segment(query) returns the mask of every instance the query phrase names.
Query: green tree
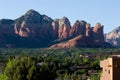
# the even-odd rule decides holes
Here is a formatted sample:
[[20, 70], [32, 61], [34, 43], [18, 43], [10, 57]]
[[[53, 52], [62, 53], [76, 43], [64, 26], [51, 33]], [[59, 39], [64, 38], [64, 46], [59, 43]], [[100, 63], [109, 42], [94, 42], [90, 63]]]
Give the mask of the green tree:
[[37, 79], [40, 80], [38, 79], [45, 80], [55, 80], [56, 74], [55, 70], [56, 71], [54, 68], [56, 67], [52, 64], [48, 63], [42, 63], [41, 65], [37, 67]]
[[7, 76], [3, 73], [1, 74], [0, 75], [0, 80], [8, 80]]
[[5, 73], [8, 79], [9, 80], [36, 80], [36, 71], [35, 62], [33, 61], [32, 60], [30, 57], [24, 57], [20, 58], [15, 58], [11, 60], [10, 59], [6, 65], [4, 73]]

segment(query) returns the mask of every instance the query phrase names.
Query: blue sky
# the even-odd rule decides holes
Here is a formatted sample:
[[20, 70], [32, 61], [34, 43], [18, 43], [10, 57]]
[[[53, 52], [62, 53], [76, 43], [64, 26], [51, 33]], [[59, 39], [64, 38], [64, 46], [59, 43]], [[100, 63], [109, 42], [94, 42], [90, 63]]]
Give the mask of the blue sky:
[[41, 14], [45, 14], [50, 17], [54, 19], [57, 18], [62, 18], [64, 16], [68, 17], [71, 23], [71, 26], [77, 20], [84, 20], [91, 24], [93, 26], [98, 22], [99, 22], [104, 25], [104, 32], [107, 33], [113, 29], [119, 26], [120, 26], [120, 7], [120, 0], [1, 0], [0, 3], [0, 19], [5, 18], [14, 19], [19, 17], [24, 14], [24, 13], [30, 9], [33, 9], [37, 11]]

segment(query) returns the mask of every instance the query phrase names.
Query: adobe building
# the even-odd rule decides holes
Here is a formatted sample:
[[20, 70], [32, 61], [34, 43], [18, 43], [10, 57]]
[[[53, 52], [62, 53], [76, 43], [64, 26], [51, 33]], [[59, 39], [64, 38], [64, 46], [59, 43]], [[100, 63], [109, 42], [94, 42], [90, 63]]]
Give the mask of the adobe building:
[[120, 55], [115, 55], [110, 58], [100, 61], [100, 66], [101, 66], [103, 70], [101, 75], [100, 80], [120, 80]]

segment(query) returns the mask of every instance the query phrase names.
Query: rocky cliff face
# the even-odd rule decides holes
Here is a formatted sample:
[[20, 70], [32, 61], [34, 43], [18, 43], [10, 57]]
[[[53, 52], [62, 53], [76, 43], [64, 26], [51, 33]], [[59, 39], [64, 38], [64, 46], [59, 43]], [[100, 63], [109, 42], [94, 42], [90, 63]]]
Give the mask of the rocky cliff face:
[[59, 24], [59, 19], [55, 19], [52, 23], [52, 27], [53, 31], [52, 32], [52, 37], [53, 39], [57, 39], [58, 37], [59, 32], [58, 34]]
[[64, 39], [69, 37], [71, 27], [70, 22], [68, 19], [69, 18], [64, 17], [63, 18], [59, 20], [59, 24], [58, 33], [58, 38], [60, 39]]
[[120, 44], [120, 27], [117, 27], [117, 28], [113, 30], [109, 33], [105, 35], [105, 38], [106, 42], [107, 42], [113, 45], [114, 46], [118, 46], [119, 48]]
[[103, 29], [103, 25], [102, 25], [99, 23], [97, 23], [93, 29], [93, 35], [94, 41], [96, 44], [100, 44], [105, 42], [104, 37]]
[[69, 18], [64, 17], [61, 19], [56, 19], [52, 22], [53, 34], [54, 39], [59, 39], [59, 40], [68, 38], [70, 34], [71, 27], [70, 22], [68, 19]]
[[14, 26], [15, 33], [22, 37], [38, 38], [43, 38], [45, 35], [47, 37], [49, 33], [51, 36], [52, 28], [51, 29], [52, 25], [51, 27], [52, 19], [45, 15], [41, 15], [37, 12], [33, 10], [29, 10], [24, 16], [22, 16], [23, 19], [21, 21], [21, 17], [17, 19]]
[[[19, 36], [21, 37], [19, 38], [25, 38], [23, 39], [27, 42], [26, 46], [27, 45], [31, 44], [32, 47], [32, 45], [36, 46], [38, 45], [39, 46], [46, 46], [52, 39], [52, 30], [53, 32], [52, 26], [52, 22], [53, 20], [49, 17], [45, 15], [42, 15], [37, 12], [33, 10], [29, 10], [26, 14], [19, 18], [15, 20], [14, 27], [15, 33]], [[22, 42], [20, 39], [21, 43], [22, 43]]]
[[91, 29], [91, 25], [88, 23], [87, 22], [86, 27], [85, 36], [90, 38], [91, 36], [92, 30]]
[[72, 27], [70, 36], [74, 37], [73, 38], [67, 41], [66, 41], [59, 43], [56, 44], [51, 46], [51, 48], [62, 48], [77, 47], [112, 47], [104, 41], [103, 28], [104, 27], [100, 25], [102, 24], [98, 23], [96, 24], [95, 27], [92, 28], [89, 23], [88, 23], [84, 21], [81, 22], [77, 21], [76, 21], [73, 27]]
[[60, 19], [56, 19], [54, 20], [49, 17], [48, 16], [39, 14], [38, 12], [33, 10], [29, 10], [22, 16], [14, 20], [10, 20], [6, 19], [0, 20], [0, 47], [6, 46], [7, 47], [44, 47], [53, 46], [50, 48], [61, 48], [78, 47], [100, 47], [101, 44], [105, 43], [103, 33], [103, 26], [99, 23], [93, 28], [91, 28], [90, 24], [85, 21], [81, 20], [82, 21], [77, 20], [73, 26], [74, 27], [72, 27], [68, 18], [64, 17]]
[[74, 36], [83, 35], [85, 34], [86, 28], [85, 29], [86, 25], [86, 22], [85, 21], [81, 21], [77, 20], [74, 24], [71, 30], [70, 35], [70, 36]]

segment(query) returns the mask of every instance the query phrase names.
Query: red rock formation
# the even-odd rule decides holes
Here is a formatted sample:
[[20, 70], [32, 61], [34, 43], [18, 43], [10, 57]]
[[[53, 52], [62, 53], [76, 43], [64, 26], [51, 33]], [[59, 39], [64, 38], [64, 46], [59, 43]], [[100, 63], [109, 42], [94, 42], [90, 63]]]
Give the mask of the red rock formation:
[[[75, 37], [76, 38], [71, 39], [68, 41], [63, 42], [55, 44], [56, 45], [51, 46], [51, 48], [63, 48], [78, 47], [98, 47], [104, 45], [102, 46], [106, 45], [104, 44], [109, 45], [105, 43], [104, 39], [103, 30], [103, 25], [102, 27], [100, 23], [97, 23], [93, 29], [91, 28], [89, 23], [85, 24], [87, 25], [83, 24], [85, 25], [80, 25], [79, 21], [77, 21], [74, 25], [72, 29], [71, 30], [71, 35]], [[82, 30], [84, 31], [81, 31]]]
[[105, 35], [105, 38], [106, 42], [107, 42], [113, 45], [113, 46], [120, 47], [120, 26], [116, 28], [110, 32]]
[[87, 23], [86, 26], [86, 35], [85, 33], [86, 37], [90, 37], [91, 35], [91, 28], [89, 23]]
[[52, 46], [49, 48], [55, 48], [53, 49], [58, 48], [66, 48], [79, 47], [86, 47], [87, 45], [84, 40], [85, 39], [84, 36], [80, 35], [68, 41], [59, 43]]
[[70, 22], [68, 19], [69, 18], [64, 17], [61, 19], [57, 19], [53, 21], [51, 18], [45, 15], [42, 15], [37, 12], [33, 10], [29, 10], [26, 14], [17, 19], [13, 20], [0, 20], [0, 47], [4, 45], [8, 46], [8, 47], [15, 44], [16, 45], [19, 47], [42, 47], [46, 47], [53, 44], [54, 45], [50, 48], [62, 48], [79, 47], [98, 47], [104, 43], [105, 43], [104, 39], [103, 28], [100, 23], [97, 23], [94, 28], [92, 28], [89, 26], [91, 25], [86, 22], [82, 20], [82, 21], [77, 20], [73, 26], [74, 27], [71, 27]]
[[64, 39], [69, 37], [69, 35], [71, 27], [69, 20], [65, 17], [61, 18], [63, 19], [60, 19], [59, 23], [58, 34], [58, 38], [60, 39]]
[[81, 21], [77, 20], [73, 26], [70, 32], [70, 36], [75, 36], [73, 37], [80, 35], [84, 35], [85, 31], [85, 27], [86, 23], [85, 21]]
[[52, 24], [53, 31], [52, 32], [52, 37], [53, 39], [57, 39], [58, 37], [58, 31], [59, 23], [59, 19], [57, 19], [53, 21]]
[[103, 25], [102, 25], [99, 23], [97, 23], [93, 29], [93, 39], [96, 44], [100, 44], [105, 42], [104, 37], [103, 29]]
[[21, 27], [19, 31], [19, 35], [22, 37], [28, 37], [30, 32], [29, 28], [25, 26], [27, 25], [26, 24], [24, 20], [21, 25]]
[[24, 16], [17, 19], [15, 24], [14, 27], [15, 33], [22, 37], [26, 37], [27, 39], [27, 37], [31, 38], [35, 38], [44, 39], [49, 37], [52, 36], [52, 29], [51, 22], [52, 24], [52, 19], [48, 17], [45, 15], [41, 15], [37, 12], [33, 10], [29, 10]]
[[44, 45], [45, 47], [49, 42], [53, 40], [52, 36], [53, 32], [52, 34], [53, 30], [52, 23], [53, 20], [49, 17], [45, 15], [42, 15], [37, 12], [33, 10], [29, 10], [26, 14], [19, 18], [15, 20], [14, 29], [16, 34], [20, 36], [19, 37], [18, 41], [21, 43], [23, 43], [22, 41], [23, 39], [25, 44], [23, 44], [23, 45], [27, 44], [25, 45], [30, 45], [30, 44], [35, 46], [39, 45], [38, 46]]

